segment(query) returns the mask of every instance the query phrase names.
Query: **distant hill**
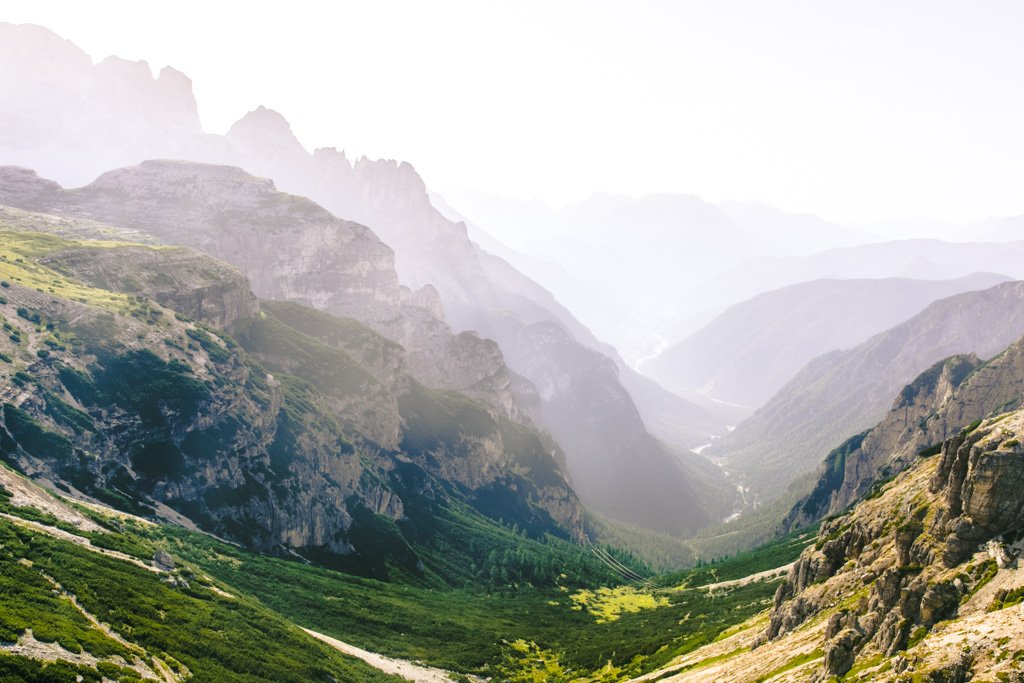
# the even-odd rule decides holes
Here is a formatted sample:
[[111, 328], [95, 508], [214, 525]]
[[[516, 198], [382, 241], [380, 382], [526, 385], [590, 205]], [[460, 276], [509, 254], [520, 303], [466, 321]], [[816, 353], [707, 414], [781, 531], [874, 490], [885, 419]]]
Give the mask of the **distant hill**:
[[446, 195], [447, 203], [512, 252], [505, 257], [551, 291], [600, 337], [614, 344], [630, 363], [657, 352], [662, 342], [679, 340], [677, 328], [691, 325], [694, 313], [724, 304], [697, 285], [753, 258], [799, 255], [876, 240], [878, 236], [840, 226], [810, 214], [792, 214], [767, 205], [739, 203], [716, 204], [692, 195], [663, 193], [637, 197], [597, 193], [583, 201], [556, 210], [537, 202], [523, 202], [468, 193]]
[[753, 408], [760, 407], [814, 357], [831, 350], [851, 348], [872, 336], [909, 318], [934, 301], [960, 292], [984, 289], [1009, 279], [1000, 275], [980, 273], [952, 280], [917, 280], [898, 278], [871, 280], [818, 280], [794, 285], [762, 294], [731, 307], [702, 329], [643, 365], [642, 371], [673, 390], [699, 392], [720, 400]]
[[[707, 308], [727, 306], [750, 298], [760, 293], [799, 283], [820, 279], [859, 279], [904, 278], [930, 280], [959, 278], [977, 272], [1001, 273], [1012, 278], [1024, 278], [1024, 241], [1000, 242], [995, 240], [954, 242], [935, 239], [905, 239], [829, 249], [808, 255], [753, 258], [724, 270], [698, 284], [695, 288]], [[692, 300], [693, 291], [680, 291], [677, 298], [679, 302]], [[979, 233], [974, 239], [988, 239]]]
[[778, 497], [793, 480], [814, 470], [828, 453], [849, 437], [868, 428], [884, 417], [901, 388], [937, 361], [957, 353], [973, 353], [984, 359], [995, 355], [1024, 333], [1024, 282], [1007, 282], [986, 290], [962, 293], [933, 303], [916, 316], [848, 350], [830, 352], [811, 361], [768, 402], [738, 428], [714, 444], [711, 451], [730, 472], [744, 480], [757, 500], [766, 501]]

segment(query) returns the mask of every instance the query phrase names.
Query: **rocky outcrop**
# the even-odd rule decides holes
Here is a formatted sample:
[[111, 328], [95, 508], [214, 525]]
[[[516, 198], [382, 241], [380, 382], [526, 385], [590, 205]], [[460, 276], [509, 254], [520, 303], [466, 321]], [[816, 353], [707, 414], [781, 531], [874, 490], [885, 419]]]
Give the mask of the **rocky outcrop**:
[[825, 669], [829, 674], [841, 677], [852, 668], [856, 655], [856, 647], [862, 639], [862, 635], [857, 629], [847, 628], [839, 633], [827, 643], [825, 651]]
[[814, 490], [791, 511], [785, 524], [790, 528], [812, 523], [818, 519], [841, 511], [869, 492], [876, 483], [897, 474], [923, 455], [935, 454], [944, 440], [973, 422], [1020, 405], [1024, 398], [1024, 339], [1015, 342], [989, 362], [983, 362], [974, 356], [956, 356], [937, 363], [901, 391], [888, 415], [875, 427], [862, 436], [853, 448], [841, 448], [831, 453], [822, 467]]
[[454, 335], [439, 315], [441, 307], [435, 291], [428, 287], [412, 292], [399, 284], [391, 250], [364, 226], [335, 217], [308, 199], [278, 192], [271, 181], [251, 176], [237, 168], [171, 161], [152, 161], [105, 174], [92, 184], [77, 190], [54, 190], [52, 184], [39, 178], [33, 186], [21, 169], [0, 169], [0, 203], [36, 210], [87, 217], [146, 232], [165, 243], [187, 245], [240, 268], [260, 298], [296, 301], [334, 314], [356, 318], [407, 348], [410, 372], [427, 385], [459, 390], [483, 401], [511, 419], [519, 417], [501, 352], [495, 343], [468, 333]]
[[258, 313], [258, 304], [246, 278], [238, 269], [189, 249], [159, 249], [143, 246], [105, 246], [99, 247], [81, 247], [58, 251], [40, 261], [58, 272], [66, 273], [99, 289], [145, 296], [167, 307], [213, 327], [225, 329]]
[[1024, 520], [1024, 500], [1019, 496], [1024, 481], [1024, 452], [1017, 437], [1019, 422], [1008, 418], [1006, 426], [962, 433], [944, 443], [941, 459], [930, 483], [931, 492], [944, 496], [946, 508], [935, 524], [935, 532], [946, 539], [941, 553], [942, 561], [949, 567], [955, 566], [974, 553], [980, 543], [1019, 528]]
[[[1024, 410], [995, 416], [962, 430], [942, 443], [940, 457], [919, 458], [875, 496], [856, 505], [850, 512], [822, 524], [817, 545], [804, 551], [777, 592], [762, 643], [786, 638], [809, 627], [814, 618], [824, 614], [822, 680], [830, 676], [843, 676], [854, 664], [878, 655], [889, 659], [922, 641], [940, 624], [963, 617], [962, 611], [986, 614], [999, 607], [991, 596], [971, 600], [995, 575], [1014, 564], [1016, 549], [1008, 544], [1024, 527], [1024, 505], [1019, 494], [1024, 475], [1024, 453], [1017, 438], [1024, 430]], [[923, 378], [917, 389], [942, 384], [933, 378]], [[913, 389], [903, 393], [903, 406], [913, 403]], [[973, 663], [968, 660], [962, 673], [969, 672]]]

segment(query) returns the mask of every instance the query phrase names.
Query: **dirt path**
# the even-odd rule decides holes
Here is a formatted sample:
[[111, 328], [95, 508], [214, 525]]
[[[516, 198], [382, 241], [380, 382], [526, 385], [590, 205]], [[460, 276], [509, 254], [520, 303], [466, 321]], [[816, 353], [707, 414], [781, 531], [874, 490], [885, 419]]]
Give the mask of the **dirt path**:
[[59, 539], [70, 542], [90, 551], [115, 559], [133, 564], [141, 568], [160, 574], [161, 570], [137, 558], [118, 551], [101, 548], [92, 544], [90, 540], [58, 528], [36, 522], [5, 513], [0, 513], [0, 518], [4, 519], [37, 532], [46, 534]]
[[[69, 601], [73, 607], [87, 619], [94, 628], [136, 654], [136, 660], [129, 665], [134, 669], [144, 678], [161, 681], [165, 683], [177, 683], [188, 675], [180, 676], [174, 673], [167, 664], [157, 657], [150, 657], [147, 651], [142, 647], [125, 639], [107, 624], [102, 622], [79, 603], [75, 595], [66, 591], [57, 581], [43, 572], [42, 577], [50, 583], [61, 596]], [[144, 660], [150, 658], [154, 668], [147, 666]]]
[[780, 576], [784, 576], [795, 563], [795, 562], [753, 574], [737, 579], [723, 581], [698, 587], [711, 591], [722, 588], [737, 586], [742, 586], [752, 582], [764, 580]]
[[344, 653], [362, 660], [368, 664], [387, 673], [393, 674], [415, 683], [452, 683], [453, 679], [450, 672], [440, 669], [422, 666], [403, 660], [386, 657], [348, 644], [315, 631], [303, 628], [305, 632]]

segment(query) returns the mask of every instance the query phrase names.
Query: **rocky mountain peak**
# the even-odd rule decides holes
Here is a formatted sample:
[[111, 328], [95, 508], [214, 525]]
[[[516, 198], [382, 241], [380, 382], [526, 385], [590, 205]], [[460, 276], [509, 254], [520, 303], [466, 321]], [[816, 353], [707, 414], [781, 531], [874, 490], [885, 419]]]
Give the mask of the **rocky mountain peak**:
[[248, 152], [258, 148], [268, 148], [278, 151], [284, 151], [296, 155], [307, 155], [302, 145], [295, 136], [287, 120], [278, 112], [261, 105], [248, 113], [232, 125], [227, 134], [228, 142], [240, 149]]
[[234, 162], [255, 174], [272, 177], [280, 183], [282, 188], [306, 195], [311, 195], [305, 188], [295, 184], [294, 179], [305, 174], [310, 164], [310, 156], [294, 134], [287, 120], [277, 111], [261, 106], [249, 112], [232, 126], [225, 137], [225, 141], [234, 151]]
[[[10, 59], [17, 60], [16, 65], [28, 68], [35, 64], [37, 70], [42, 71], [58, 64], [78, 69], [86, 69], [91, 67], [93, 63], [89, 55], [69, 40], [62, 38], [48, 28], [33, 24], [14, 24], [0, 21], [0, 56], [5, 62]], [[45, 54], [48, 64], [39, 64], [38, 55]], [[12, 77], [18, 74], [7, 73]]]
[[128, 60], [112, 54], [104, 59], [96, 65], [96, 71], [109, 78], [114, 78], [128, 82], [123, 84], [128, 87], [153, 79], [153, 71], [146, 60]]

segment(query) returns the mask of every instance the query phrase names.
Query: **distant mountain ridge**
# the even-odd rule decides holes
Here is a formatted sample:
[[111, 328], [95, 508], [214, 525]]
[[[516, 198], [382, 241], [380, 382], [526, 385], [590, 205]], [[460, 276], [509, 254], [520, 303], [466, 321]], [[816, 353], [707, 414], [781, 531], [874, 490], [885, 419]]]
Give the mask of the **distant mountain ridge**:
[[976, 292], [965, 292], [933, 303], [916, 316], [848, 350], [830, 352], [811, 361], [767, 403], [731, 433], [716, 442], [710, 450], [728, 469], [750, 485], [753, 494], [765, 501], [780, 495], [788, 484], [814, 470], [826, 455], [849, 437], [868, 428], [883, 418], [902, 387], [937, 361], [955, 354], [973, 353], [982, 358], [991, 358], [1024, 333], [1024, 283], [1014, 281]]
[[[878, 240], [877, 236], [833, 224], [813, 215], [788, 213], [765, 205], [733, 203], [714, 204], [688, 194], [655, 194], [638, 198], [598, 193], [583, 201], [555, 210], [538, 203], [494, 198], [472, 193], [453, 193], [445, 198], [450, 205], [521, 257], [507, 256], [519, 267], [553, 291], [593, 329], [620, 348], [631, 363], [658, 351], [655, 339], [673, 342], [681, 338], [677, 330], [692, 324], [693, 314], [737, 301], [720, 299], [699, 286], [701, 282], [755, 257], [811, 253], [832, 247]], [[548, 262], [558, 262], [558, 269], [547, 266]]]
[[[81, 101], [83, 113], [73, 128], [53, 123], [47, 116], [23, 126], [34, 134], [14, 135], [23, 141], [17, 150], [0, 147], [1, 156], [72, 185], [116, 167], [132, 166], [154, 156], [237, 166], [271, 178], [280, 190], [310, 197], [334, 214], [366, 225], [394, 250], [394, 263], [401, 283], [420, 293], [419, 306], [429, 309], [439, 303], [445, 320], [457, 331], [473, 330], [495, 339], [516, 372], [534, 385], [548, 377], [559, 378], [538, 405], [526, 384], [516, 385], [527, 392], [518, 402], [531, 407], [531, 417], [561, 441], [572, 442], [581, 433], [593, 434], [592, 450], [565, 449], [571, 477], [607, 477], [605, 489], [619, 494], [608, 508], [623, 511], [626, 497], [651, 491], [644, 481], [656, 482], [662, 492], [624, 521], [641, 524], [658, 523], [662, 529], [685, 534], [716, 518], [730, 503], [709, 510], [703, 508], [687, 463], [650, 435], [615, 363], [593, 358], [589, 333], [544, 290], [492, 255], [485, 254], [468, 239], [465, 226], [447, 220], [430, 205], [423, 182], [409, 164], [362, 158], [352, 162], [335, 149], [320, 149], [310, 154], [299, 143], [281, 114], [260, 107], [239, 120], [225, 136], [203, 134], [188, 123], [188, 116], [146, 129], [135, 109], [92, 107], [96, 94], [60, 89], [66, 78], [95, 78], [88, 56], [44, 29], [3, 25], [0, 34], [8, 48], [0, 54], [12, 73], [23, 67], [31, 73], [45, 71], [45, 92], [13, 77], [10, 85], [18, 88], [18, 102], [51, 101], [54, 96], [65, 96], [65, 109], [71, 111]], [[724, 427], [706, 412], [635, 376], [631, 385], [645, 392], [642, 404], [652, 424], [663, 424], [666, 414], [676, 416], [663, 435], [681, 439], [676, 448], [699, 444]], [[160, 106], [149, 76], [122, 83], [144, 101]], [[166, 108], [177, 113], [195, 106], [189, 87], [175, 90], [185, 105]], [[547, 349], [558, 350], [542, 364], [516, 364], [515, 358], [536, 357]], [[96, 131], [123, 129], [131, 134], [107, 136]], [[29, 65], [42, 50], [53, 58]], [[709, 482], [704, 475], [703, 482], [727, 489], [725, 481]], [[600, 509], [605, 502], [592, 497], [587, 501]], [[561, 337], [553, 347], [547, 343], [553, 333]], [[621, 467], [620, 458], [628, 458], [633, 466]], [[148, 70], [137, 64], [138, 75]]]
[[952, 280], [914, 280], [899, 278], [867, 280], [815, 280], [764, 293], [731, 307], [702, 329], [644, 364], [641, 369], [665, 386], [677, 391], [697, 391], [721, 400], [754, 408], [760, 407], [810, 360], [828, 351], [847, 349], [911, 317], [933, 301], [961, 292], [985, 289], [1010, 278], [994, 274], [979, 273]]
[[814, 254], [779, 257], [759, 257], [723, 271], [701, 283], [698, 288], [707, 294], [708, 306], [722, 306], [745, 300], [762, 292], [816, 279], [858, 279], [903, 278], [928, 280], [960, 278], [977, 272], [999, 273], [1015, 279], [1024, 278], [1024, 241], [998, 242], [960, 242], [915, 238], [872, 243], [828, 249]]

